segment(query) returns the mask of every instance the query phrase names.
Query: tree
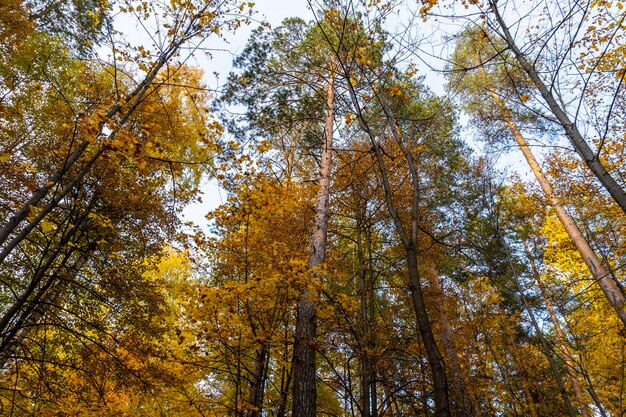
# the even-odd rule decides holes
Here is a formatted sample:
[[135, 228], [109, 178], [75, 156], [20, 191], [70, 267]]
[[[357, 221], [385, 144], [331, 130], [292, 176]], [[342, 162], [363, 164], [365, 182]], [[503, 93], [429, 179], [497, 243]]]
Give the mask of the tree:
[[[626, 325], [626, 298], [619, 286], [614, 280], [595, 253], [572, 217], [566, 210], [556, 194], [538, 162], [521, 133], [520, 129], [505, 101], [512, 94], [519, 94], [520, 80], [510, 88], [499, 89], [500, 86], [506, 86], [506, 81], [515, 80], [516, 74], [505, 68], [506, 63], [506, 55], [501, 63], [497, 61], [505, 54], [504, 50], [498, 47], [496, 42], [490, 40], [489, 34], [479, 29], [478, 31], [468, 31], [458, 44], [463, 46], [457, 50], [453, 59], [453, 71], [458, 72], [458, 81], [452, 81], [456, 86], [464, 89], [466, 94], [483, 94], [482, 89], [489, 95], [498, 109], [498, 113], [495, 120], [501, 120], [508, 128], [518, 145], [546, 196], [555, 210], [559, 219], [596, 280], [623, 323]], [[487, 64], [496, 66], [490, 74], [486, 67]], [[498, 68], [498, 64], [504, 68]], [[473, 68], [475, 73], [471, 74]], [[474, 55], [477, 50], [478, 54]]]
[[[336, 64], [332, 53], [326, 48], [318, 48], [320, 35], [316, 27], [309, 28], [300, 21], [288, 20], [283, 27], [276, 30], [265, 45], [255, 38], [236, 64], [262, 64], [260, 74], [267, 77], [249, 96], [236, 90], [260, 76], [256, 69], [245, 69], [239, 76], [231, 75], [231, 87], [225, 98], [231, 102], [237, 99], [248, 106], [247, 121], [264, 134], [276, 135], [278, 129], [290, 131], [299, 139], [304, 131], [315, 129], [319, 132], [319, 125], [310, 126], [310, 122], [301, 123], [300, 117], [310, 118], [303, 110], [310, 110], [323, 121], [321, 139], [315, 138], [321, 145], [318, 183], [319, 189], [315, 201], [315, 214], [312, 230], [311, 246], [308, 265], [312, 280], [323, 280], [322, 266], [325, 258], [329, 212], [332, 148], [335, 121]], [[316, 415], [316, 370], [315, 353], [317, 291], [304, 290], [296, 319], [294, 354], [293, 387], [293, 413], [304, 417]], [[287, 105], [288, 99], [293, 101], [293, 107], [280, 107], [276, 110], [267, 107], [267, 103]], [[292, 178], [292, 161], [287, 160], [287, 177]], [[333, 24], [333, 14], [331, 10], [326, 15], [327, 24]], [[276, 90], [268, 90], [268, 83], [281, 86]], [[323, 108], [323, 113], [312, 107]], [[268, 120], [268, 113], [274, 117]]]
[[[131, 302], [145, 284], [142, 274], [155, 265], [149, 260], [159, 255], [164, 243], [175, 238], [179, 210], [197, 195], [202, 165], [210, 160], [215, 150], [215, 138], [222, 133], [221, 127], [208, 113], [208, 93], [199, 70], [170, 62], [186, 39], [176, 30], [171, 31], [169, 56], [161, 56], [148, 71], [147, 82], [137, 87], [131, 76], [103, 63], [78, 59], [69, 52], [63, 38], [36, 30], [36, 21], [24, 38], [8, 36], [13, 44], [2, 44], [9, 53], [3, 55], [0, 142], [1, 163], [0, 172], [6, 185], [0, 192], [0, 209], [7, 219], [1, 266], [1, 361], [7, 377], [19, 377], [22, 366], [33, 370], [31, 382], [49, 366], [72, 366], [80, 355], [93, 353], [105, 363], [100, 369], [106, 374], [119, 363], [132, 375], [134, 366], [126, 364], [120, 340], [109, 333], [109, 324], [121, 318], [99, 313], [124, 308], [140, 323], [141, 309], [148, 310]], [[193, 22], [203, 16], [201, 12], [191, 18], [188, 35], [199, 29]], [[127, 92], [131, 95], [132, 111], [119, 101]], [[125, 112], [120, 123], [106, 117], [107, 109], [111, 115]], [[59, 349], [47, 350], [47, 341], [52, 339]], [[204, 23], [219, 25], [217, 17]], [[8, 397], [8, 401], [17, 407], [16, 397]], [[108, 139], [100, 141], [107, 131], [113, 132]]]
[[[166, 83], [165, 79], [158, 83], [158, 77], [169, 72], [163, 70], [170, 61], [180, 53], [180, 48], [187, 42], [196, 37], [202, 38], [208, 33], [219, 33], [223, 26], [237, 27], [239, 20], [231, 21], [226, 16], [231, 7], [235, 7], [233, 3], [214, 4], [210, 2], [199, 2], [199, 4], [187, 3], [194, 13], [179, 15], [164, 15], [172, 28], [166, 35], [155, 60], [145, 58], [149, 56], [145, 48], [140, 54], [142, 61], [139, 65], [146, 75], [134, 87], [125, 81], [114, 63], [111, 73], [112, 94], [96, 105], [88, 103], [85, 111], [75, 109], [68, 103], [69, 110], [74, 112], [73, 122], [77, 128], [72, 134], [70, 151], [57, 161], [57, 165], [35, 184], [30, 194], [23, 199], [17, 207], [11, 210], [7, 221], [0, 231], [0, 262], [4, 261], [7, 257], [42, 221], [77, 185], [92, 168], [97, 160], [110, 149], [110, 143], [127, 123], [146, 97], [156, 93]], [[38, 207], [38, 212], [31, 219], [27, 219], [33, 207]], [[105, 126], [111, 132], [105, 134]], [[146, 17], [151, 14], [146, 10]], [[5, 155], [9, 150], [2, 150]], [[27, 220], [26, 224], [21, 226]]]
[[[600, 106], [593, 102], [593, 78], [602, 66], [603, 58], [594, 59], [591, 65], [581, 60], [588, 52], [584, 46], [587, 20], [591, 3], [564, 5], [558, 4], [542, 10], [543, 16], [529, 13], [526, 18], [544, 18], [554, 23], [547, 27], [529, 31], [525, 39], [514, 33], [513, 26], [524, 25], [521, 21], [512, 26], [506, 22], [503, 12], [509, 4], [489, 1], [483, 3], [471, 2], [460, 2], [461, 4], [477, 6], [484, 24], [503, 44], [535, 89], [532, 94], [523, 94], [525, 106], [531, 106], [530, 97], [541, 98], [542, 104], [532, 107], [534, 111], [560, 126], [573, 149], [619, 206], [626, 214], [626, 191], [617, 177], [619, 171], [607, 169], [607, 160], [601, 156], [607, 135], [612, 131], [615, 103], [620, 101], [621, 81], [614, 85], [612, 102], [607, 106]], [[588, 129], [599, 132], [599, 142], [597, 148], [593, 149], [590, 138], [583, 133]], [[423, 1], [422, 13], [426, 14], [437, 2]], [[599, 118], [591, 114], [601, 110], [604, 119], [599, 126], [593, 123]], [[582, 117], [582, 109], [590, 113], [588, 117]], [[528, 81], [518, 86], [522, 90], [527, 87]], [[591, 47], [600, 50], [602, 42]], [[529, 11], [534, 9], [533, 5], [528, 5]], [[596, 26], [590, 25], [591, 33]], [[565, 91], [573, 92], [570, 97]], [[581, 72], [585, 67], [591, 70]], [[608, 43], [613, 44], [612, 36]], [[567, 103], [576, 103], [568, 107]]]
[[[374, 155], [381, 177], [381, 182], [384, 190], [387, 209], [392, 219], [395, 230], [405, 250], [412, 301], [417, 316], [418, 328], [426, 349], [429, 364], [431, 368], [435, 395], [435, 415], [440, 416], [450, 415], [447, 380], [444, 362], [436, 343], [424, 301], [418, 265], [418, 232], [420, 224], [420, 177], [412, 148], [419, 144], [418, 139], [411, 136], [411, 130], [415, 129], [429, 132], [427, 126], [435, 126], [437, 116], [442, 116], [440, 126], [449, 126], [444, 112], [439, 112], [434, 97], [429, 104], [427, 99], [422, 102], [412, 101], [420, 96], [419, 86], [403, 84], [397, 85], [392, 81], [374, 87], [369, 97], [376, 97], [382, 118], [383, 131], [388, 132], [389, 138], [382, 141], [386, 147], [392, 148], [403, 156], [410, 180], [412, 192], [409, 208], [410, 226], [406, 227], [394, 199], [392, 185], [385, 157], [387, 150], [383, 150], [381, 141], [370, 125], [370, 117], [364, 113], [364, 106], [357, 94], [351, 77], [356, 75], [367, 79], [370, 71], [380, 71], [380, 68], [364, 66], [360, 68], [355, 61], [347, 60], [341, 54], [351, 50], [348, 45], [340, 45], [342, 49], [337, 50], [344, 76], [349, 80], [348, 88], [354, 112], [361, 128], [371, 141]], [[425, 121], [424, 126], [416, 127], [411, 125], [411, 121], [416, 119]], [[431, 105], [438, 110], [431, 113], [427, 107]], [[414, 115], [410, 118], [402, 118], [409, 111]], [[404, 140], [404, 129], [408, 129], [408, 138]], [[402, 121], [409, 123], [405, 126], [401, 125]], [[380, 73], [375, 78], [381, 81]], [[415, 117], [419, 112], [423, 112], [420, 116]]]

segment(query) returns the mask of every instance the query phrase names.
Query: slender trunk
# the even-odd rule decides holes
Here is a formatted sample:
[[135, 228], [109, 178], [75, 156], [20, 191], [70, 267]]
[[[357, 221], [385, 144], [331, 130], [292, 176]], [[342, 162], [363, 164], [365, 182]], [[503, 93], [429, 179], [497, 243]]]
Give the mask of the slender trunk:
[[[276, 413], [276, 417], [285, 417], [287, 409], [288, 398], [289, 390], [291, 384], [293, 369], [288, 368], [286, 365], [283, 365], [281, 373], [280, 390], [280, 401], [278, 409]], [[287, 360], [289, 356], [289, 352], [288, 347], [286, 342], [284, 346], [285, 351], [283, 359], [285, 364], [287, 364]], [[287, 337], [284, 339], [287, 340]], [[293, 363], [290, 365], [293, 366]]]
[[516, 124], [505, 105], [498, 95], [492, 89], [491, 94], [501, 111], [503, 119], [509, 128], [542, 189], [554, 209], [559, 220], [585, 263], [624, 325], [626, 325], [626, 299], [622, 291], [605, 268], [585, 238], [572, 217], [565, 209], [560, 200], [554, 193], [552, 187]]
[[[587, 373], [586, 373], [583, 368], [583, 372], [586, 382], [587, 380], [588, 391], [600, 413], [601, 417], [609, 417], [607, 413], [604, 409], [601, 401], [595, 390], [594, 386]], [[622, 411], [621, 415], [625, 414]], [[620, 406], [620, 410], [622, 409]]]
[[[304, 417], [316, 417], [316, 362], [315, 341], [317, 308], [316, 310], [315, 295], [308, 289], [299, 304], [296, 323], [294, 346], [293, 391], [293, 416]], [[324, 135], [324, 142], [321, 157], [319, 187], [315, 207], [316, 211], [312, 235], [312, 247], [308, 264], [309, 271], [315, 275], [320, 273], [316, 270], [324, 263], [326, 247], [330, 190], [332, 140], [334, 127], [334, 76], [331, 76], [328, 83]]]
[[569, 118], [564, 108], [559, 105], [557, 100], [554, 95], [554, 89], [549, 88], [541, 78], [534, 65], [530, 63], [524, 54], [518, 47], [508, 27], [504, 21], [501, 15], [495, 0], [489, 2], [503, 33], [503, 37], [509, 47], [523, 70], [527, 73], [546, 102], [552, 113], [557, 119], [563, 128], [568, 139], [577, 153], [592, 172], [620, 207], [626, 214], [626, 193], [604, 166], [602, 162], [599, 158], [599, 152], [594, 152], [580, 132], [576, 123]]
[[[0, 334], [5, 341], [7, 337], [6, 334], [10, 324], [15, 318], [19, 311], [25, 307], [30, 302], [29, 300], [35, 291], [40, 286], [41, 282], [59, 256], [63, 251], [76, 230], [75, 226], [70, 232], [66, 234], [55, 249], [42, 264], [38, 267], [30, 281], [22, 293], [7, 310], [0, 319]], [[63, 264], [68, 260], [72, 253], [70, 252], [65, 254], [59, 263]]]
[[409, 167], [409, 171], [412, 191], [411, 226], [409, 230], [405, 230], [402, 220], [393, 201], [391, 186], [383, 156], [383, 152], [363, 113], [353, 86], [348, 82], [349, 94], [355, 109], [360, 126], [368, 136], [372, 145], [373, 156], [378, 167], [385, 194], [385, 202], [397, 234], [405, 251], [409, 278], [409, 287], [412, 299], [413, 307], [417, 317], [418, 329], [426, 350], [428, 362], [430, 366], [433, 385], [436, 417], [450, 417], [448, 394], [448, 387], [445, 364], [434, 338], [430, 321], [424, 300], [419, 274], [417, 258], [417, 237], [419, 217], [419, 176], [412, 155], [403, 144], [400, 132], [393, 119], [392, 112], [385, 103], [381, 102], [392, 135], [396, 143], [401, 150]]
[[255, 350], [255, 355], [253, 373], [250, 383], [248, 398], [248, 405], [250, 408], [247, 414], [247, 417], [262, 417], [262, 408], [264, 396], [265, 384], [269, 354], [269, 350], [265, 345]]
[[525, 398], [528, 411], [531, 417], [539, 417], [535, 402], [531, 392], [530, 387], [522, 359], [520, 358], [516, 343], [509, 329], [503, 328], [502, 330], [506, 337], [506, 340], [514, 363], [520, 374], [520, 385]]
[[[21, 223], [26, 220], [32, 209], [44, 200], [53, 188], [58, 186], [89, 147], [90, 140], [83, 140], [66, 159], [60, 168], [50, 175], [42, 185], [36, 189], [22, 207], [16, 211], [0, 229], [0, 245], [3, 245]], [[182, 45], [197, 29], [197, 22], [204, 14], [206, 7], [197, 12], [182, 32], [182, 36], [171, 42], [163, 51], [139, 85], [127, 95], [125, 102], [130, 104], [116, 123], [118, 127], [123, 126], [133, 114], [147, 93], [161, 69], [176, 55]], [[79, 171], [45, 206], [40, 209], [35, 217], [5, 246], [0, 254], [0, 264], [14, 250], [43, 219], [48, 214], [76, 187], [106, 149], [106, 144], [102, 142], [94, 153]], [[111, 119], [123, 110], [122, 104], [114, 103], [104, 115], [104, 119]], [[110, 141], [115, 135], [114, 131], [105, 138]], [[103, 123], [101, 121], [100, 130]]]
[[436, 343], [429, 318], [424, 299], [418, 267], [416, 250], [413, 246], [409, 246], [406, 250], [409, 274], [409, 287], [411, 292], [413, 307], [417, 317], [418, 329], [424, 345], [428, 362], [430, 366], [432, 379], [434, 388], [435, 412], [435, 417], [450, 417], [448, 397], [448, 388], [445, 363]]
[[[361, 365], [360, 374], [361, 402], [361, 417], [377, 417], [377, 401], [375, 357], [372, 353], [375, 347], [375, 335], [373, 329], [375, 317], [375, 304], [374, 292], [375, 278], [373, 267], [371, 236], [371, 230], [364, 225], [365, 204], [357, 211], [357, 247], [359, 270], [358, 283], [360, 303], [361, 322], [360, 347], [361, 351], [360, 356]], [[362, 239], [365, 233], [365, 245]], [[367, 259], [364, 255], [367, 251]]]
[[38, 299], [36, 304], [33, 309], [24, 312], [25, 317], [20, 320], [21, 325], [15, 328], [10, 337], [3, 342], [0, 360], [0, 369], [4, 369], [8, 362], [15, 354], [17, 350], [23, 343], [33, 329], [40, 321], [51, 306], [55, 305], [56, 301], [63, 293], [68, 284], [70, 278], [75, 278], [87, 260], [91, 249], [82, 254], [73, 266], [66, 271], [58, 272], [49, 279], [49, 284], [45, 293]]
[[554, 327], [560, 349], [563, 354], [566, 365], [568, 376], [577, 401], [580, 412], [583, 417], [592, 417], [592, 413], [585, 398], [576, 373], [576, 362], [569, 346], [566, 335], [561, 326], [553, 304], [547, 293], [546, 288], [542, 280], [536, 264], [532, 256], [528, 245], [525, 240], [523, 244], [533, 272], [534, 277], [540, 290], [542, 298], [547, 308]]
[[370, 376], [371, 367], [369, 351], [370, 328], [368, 313], [368, 298], [366, 280], [367, 269], [365, 263], [365, 257], [363, 252], [362, 235], [363, 222], [362, 217], [364, 210], [359, 209], [357, 215], [356, 236], [358, 259], [359, 269], [358, 278], [361, 320], [360, 354], [361, 366], [360, 372], [361, 398], [361, 413], [362, 417], [371, 417]]
[[467, 388], [469, 386], [466, 375], [462, 369], [459, 358], [458, 352], [455, 345], [454, 338], [444, 297], [443, 287], [432, 258], [427, 256], [424, 260], [424, 269], [426, 276], [431, 284], [435, 294], [438, 305], [436, 319], [439, 323], [440, 332], [441, 332], [440, 338], [442, 342], [444, 354], [448, 364], [450, 384], [450, 389], [456, 403], [457, 413], [457, 417], [468, 417], [473, 416], [480, 411], [477, 399], [472, 391]]
[[[450, 417], [450, 411], [448, 392], [448, 384], [445, 363], [437, 345], [434, 337], [428, 312], [425, 304], [418, 264], [417, 252], [419, 221], [420, 185], [419, 173], [412, 154], [406, 147], [403, 141], [401, 130], [397, 124], [392, 112], [383, 98], [381, 104], [385, 114], [390, 133], [404, 156], [408, 166], [410, 175], [412, 195], [411, 218], [411, 228], [407, 234], [396, 209], [389, 210], [394, 218], [394, 224], [404, 246], [407, 257], [407, 262], [409, 277], [409, 282], [414, 310], [417, 316], [418, 329], [424, 345], [431, 370], [433, 384], [435, 405], [435, 417]], [[386, 192], [387, 207], [394, 206], [388, 181], [384, 181]], [[383, 162], [380, 146], [377, 146], [377, 155], [379, 165]]]
[[[369, 325], [371, 330], [369, 334], [369, 343], [370, 351], [374, 350], [376, 346], [376, 336], [374, 331], [376, 322], [375, 289], [376, 276], [374, 272], [373, 257], [373, 252], [371, 234], [371, 229], [367, 230], [366, 238], [368, 258], [368, 280], [367, 285], [369, 308]], [[369, 377], [371, 405], [371, 417], [378, 417], [378, 412], [377, 378], [376, 364], [377, 360], [376, 356], [370, 355], [369, 361], [370, 371]]]

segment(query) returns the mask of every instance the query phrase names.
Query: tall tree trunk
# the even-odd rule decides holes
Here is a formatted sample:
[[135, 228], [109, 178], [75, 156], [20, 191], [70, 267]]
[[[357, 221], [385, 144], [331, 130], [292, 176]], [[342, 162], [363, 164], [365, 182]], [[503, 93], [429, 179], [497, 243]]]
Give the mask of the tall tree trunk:
[[[374, 329], [376, 322], [375, 288], [376, 280], [376, 276], [374, 271], [373, 254], [371, 228], [368, 228], [366, 237], [368, 260], [368, 280], [367, 285], [369, 309], [369, 324], [370, 328], [369, 339], [370, 352], [374, 350], [376, 346], [376, 335]], [[370, 355], [369, 360], [369, 375], [371, 410], [371, 417], [377, 417], [378, 413], [377, 373], [376, 368], [377, 356]]]
[[440, 337], [442, 344], [445, 357], [448, 364], [451, 394], [455, 400], [458, 417], [470, 417], [480, 413], [480, 409], [474, 393], [468, 389], [468, 385], [467, 377], [462, 368], [460, 362], [458, 352], [455, 345], [452, 329], [450, 322], [442, 284], [437, 272], [432, 257], [426, 256], [424, 259], [424, 271], [433, 289], [438, 301], [437, 313], [435, 317], [438, 322], [441, 334]]
[[358, 274], [358, 279], [361, 320], [360, 349], [360, 360], [361, 364], [360, 375], [361, 401], [361, 413], [362, 417], [371, 417], [371, 397], [370, 384], [371, 364], [369, 351], [370, 345], [370, 323], [368, 311], [368, 290], [366, 282], [367, 269], [365, 259], [362, 241], [363, 219], [364, 210], [360, 206], [357, 213], [356, 236], [359, 269]]
[[501, 112], [503, 119], [509, 128], [542, 189], [554, 209], [559, 220], [585, 263], [624, 325], [626, 326], [626, 298], [620, 288], [603, 265], [585, 238], [572, 217], [566, 210], [554, 192], [551, 185], [533, 154], [506, 106], [494, 90], [490, 90], [493, 98]]
[[409, 287], [411, 292], [413, 307], [417, 317], [418, 330], [423, 341], [430, 369], [434, 388], [435, 414], [436, 417], [449, 417], [450, 413], [448, 397], [448, 387], [445, 363], [436, 343], [429, 318], [424, 299], [418, 267], [417, 258], [417, 252], [414, 246], [410, 245], [406, 250], [409, 274]]
[[576, 123], [570, 119], [566, 112], [565, 108], [560, 106], [554, 95], [554, 89], [547, 86], [540, 76], [534, 65], [530, 63], [524, 54], [516, 44], [514, 39], [507, 25], [501, 15], [496, 0], [490, 0], [489, 3], [503, 34], [503, 37], [521, 67], [529, 76], [547, 104], [551, 111], [565, 131], [566, 136], [575, 150], [595, 176], [616, 202], [621, 208], [624, 213], [626, 213], [626, 193], [604, 166], [602, 162], [599, 158], [599, 152], [594, 152], [580, 132]]
[[375, 334], [373, 328], [375, 320], [375, 299], [374, 295], [375, 279], [373, 268], [371, 233], [371, 228], [365, 225], [366, 200], [357, 211], [356, 239], [359, 269], [358, 274], [358, 281], [361, 321], [361, 329], [359, 345], [361, 350], [360, 355], [360, 365], [361, 413], [362, 417], [377, 417], [376, 364], [376, 358], [372, 353], [375, 347]]
[[290, 367], [287, 366], [289, 354], [289, 351], [287, 343], [287, 335], [285, 335], [285, 343], [283, 347], [285, 349], [283, 359], [284, 363], [281, 367], [280, 392], [280, 401], [278, 409], [276, 413], [276, 417], [285, 417], [287, 410], [288, 399], [289, 395], [289, 391], [291, 384], [293, 372], [293, 361]]
[[419, 224], [419, 204], [420, 200], [419, 185], [419, 174], [412, 155], [404, 145], [402, 139], [400, 131], [394, 120], [392, 113], [384, 101], [380, 102], [385, 113], [390, 132], [405, 158], [409, 169], [409, 175], [412, 191], [411, 220], [410, 228], [406, 230], [392, 198], [393, 195], [381, 146], [369, 126], [367, 119], [364, 115], [352, 83], [348, 82], [348, 89], [360, 127], [369, 138], [372, 145], [373, 156], [378, 167], [385, 195], [385, 202], [396, 232], [405, 251], [409, 280], [409, 286], [419, 332], [425, 348], [428, 362], [430, 366], [433, 385], [436, 417], [450, 417], [450, 412], [448, 394], [448, 386], [445, 363], [434, 338], [428, 312], [425, 304], [418, 266], [417, 247]]
[[[317, 310], [315, 301], [316, 295], [309, 290], [307, 290], [300, 301], [297, 314], [294, 347], [293, 390], [293, 416], [304, 417], [316, 417], [316, 360], [315, 343]], [[312, 235], [312, 247], [308, 264], [309, 271], [314, 275], [319, 274], [318, 267], [324, 262], [326, 247], [328, 219], [328, 211], [330, 190], [332, 141], [334, 126], [334, 76], [331, 76], [328, 82], [324, 134], [324, 141], [321, 156], [319, 187], [316, 200], [314, 224]]]
[[583, 391], [578, 380], [578, 376], [576, 371], [577, 367], [576, 361], [569, 347], [566, 335], [559, 322], [557, 314], [540, 275], [539, 270], [533, 258], [529, 247], [526, 241], [523, 241], [524, 248], [531, 266], [535, 280], [540, 290], [543, 301], [547, 308], [556, 333], [558, 345], [563, 354], [569, 380], [572, 386], [580, 412], [583, 417], [592, 417], [593, 415], [584, 396]]

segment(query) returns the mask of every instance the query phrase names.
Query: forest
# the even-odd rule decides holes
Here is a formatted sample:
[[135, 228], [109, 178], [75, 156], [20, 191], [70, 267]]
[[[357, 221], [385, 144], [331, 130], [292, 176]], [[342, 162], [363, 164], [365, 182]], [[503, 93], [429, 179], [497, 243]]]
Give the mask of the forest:
[[[626, 78], [626, 3], [606, 0], [308, 0], [307, 18], [291, 17], [271, 26], [253, 2], [237, 0], [0, 0], [0, 416], [345, 417], [620, 417], [626, 415]], [[206, 65], [229, 39], [245, 32], [247, 41], [228, 56], [233, 68], [221, 77]], [[202, 202], [213, 197], [206, 184], [217, 184], [224, 199], [214, 210]], [[185, 218], [190, 206], [202, 221]]]

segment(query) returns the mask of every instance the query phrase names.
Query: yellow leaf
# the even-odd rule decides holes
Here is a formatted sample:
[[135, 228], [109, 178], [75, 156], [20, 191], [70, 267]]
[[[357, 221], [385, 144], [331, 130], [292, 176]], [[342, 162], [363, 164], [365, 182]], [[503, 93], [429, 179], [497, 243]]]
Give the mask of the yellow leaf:
[[520, 95], [519, 97], [522, 103], [523, 103], [529, 100], [530, 97], [527, 95]]
[[0, 154], [0, 162], [4, 162], [2, 163], [8, 162], [9, 158], [10, 158], [10, 154], [7, 152]]
[[49, 221], [45, 220], [44, 219], [41, 223], [41, 227], [44, 232], [47, 233], [51, 232], [53, 230], [53, 226]]

